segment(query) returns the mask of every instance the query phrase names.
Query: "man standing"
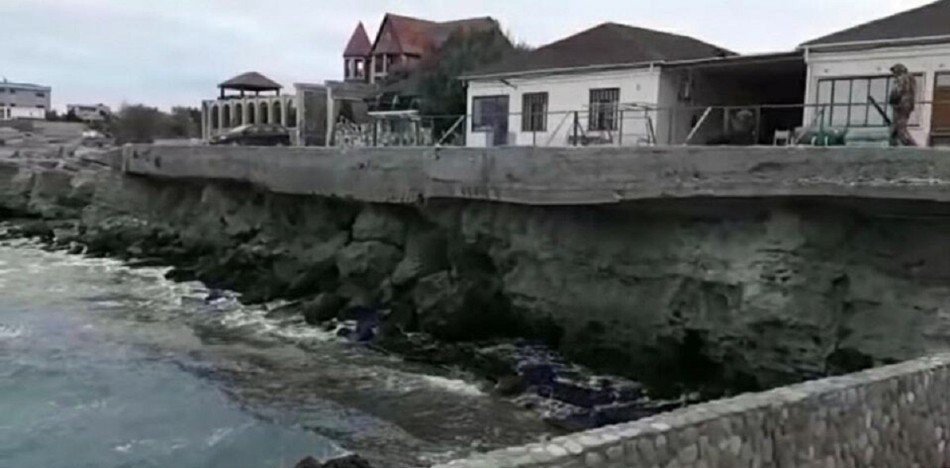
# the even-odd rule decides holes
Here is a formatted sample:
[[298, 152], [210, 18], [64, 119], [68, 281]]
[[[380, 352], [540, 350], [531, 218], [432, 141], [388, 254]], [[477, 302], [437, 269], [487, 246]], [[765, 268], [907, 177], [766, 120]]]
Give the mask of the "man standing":
[[896, 64], [890, 68], [894, 76], [893, 85], [889, 98], [889, 102], [893, 110], [893, 118], [891, 124], [890, 142], [891, 146], [917, 146], [907, 129], [908, 122], [915, 107], [916, 94], [916, 81], [903, 64]]

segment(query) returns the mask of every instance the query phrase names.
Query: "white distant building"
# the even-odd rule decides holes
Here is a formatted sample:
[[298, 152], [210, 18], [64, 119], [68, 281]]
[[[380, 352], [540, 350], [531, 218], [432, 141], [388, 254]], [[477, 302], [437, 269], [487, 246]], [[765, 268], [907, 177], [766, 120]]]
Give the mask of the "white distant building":
[[106, 120], [109, 116], [113, 115], [110, 107], [100, 103], [100, 104], [87, 105], [81, 104], [71, 104], [67, 105], [67, 114], [75, 115], [77, 118], [85, 122], [97, 122]]
[[924, 6], [847, 29], [802, 44], [808, 72], [805, 100], [810, 106], [805, 113], [805, 123], [818, 122], [827, 127], [885, 127], [884, 120], [871, 101], [876, 101], [887, 113], [891, 113], [887, 100], [893, 80], [890, 69], [894, 64], [901, 63], [917, 78], [917, 105], [908, 129], [920, 146], [944, 146], [950, 144], [950, 1], [942, 0]]
[[47, 111], [51, 110], [51, 87], [33, 84], [8, 82], [5, 78], [0, 84], [0, 120], [27, 119], [45, 119]]

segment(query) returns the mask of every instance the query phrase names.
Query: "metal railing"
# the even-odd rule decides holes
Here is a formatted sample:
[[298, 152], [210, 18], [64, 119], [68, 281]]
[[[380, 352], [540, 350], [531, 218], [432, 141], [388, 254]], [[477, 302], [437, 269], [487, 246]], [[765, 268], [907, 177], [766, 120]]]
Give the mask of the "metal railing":
[[[890, 107], [870, 102], [858, 104], [767, 104], [658, 107], [641, 104], [624, 104], [592, 110], [549, 111], [541, 113], [511, 113], [460, 115], [428, 115], [411, 117], [411, 125], [390, 120], [362, 128], [361, 146], [525, 146], [548, 147], [605, 146], [721, 145], [784, 145], [797, 144], [820, 145], [845, 144], [849, 134], [856, 141], [887, 144], [893, 111]], [[916, 142], [922, 146], [928, 146], [932, 135], [950, 135], [950, 102], [921, 101], [917, 104], [908, 124], [910, 133], [929, 140]], [[933, 117], [933, 107], [938, 104], [946, 107], [948, 118], [944, 124]]]

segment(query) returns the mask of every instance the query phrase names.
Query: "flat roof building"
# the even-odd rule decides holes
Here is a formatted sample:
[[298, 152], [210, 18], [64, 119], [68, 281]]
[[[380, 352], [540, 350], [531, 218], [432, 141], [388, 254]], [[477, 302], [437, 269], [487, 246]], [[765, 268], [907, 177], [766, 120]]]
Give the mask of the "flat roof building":
[[51, 108], [51, 87], [27, 83], [20, 83], [10, 82], [4, 79], [0, 84], [0, 120], [25, 119], [45, 119], [47, 113]]

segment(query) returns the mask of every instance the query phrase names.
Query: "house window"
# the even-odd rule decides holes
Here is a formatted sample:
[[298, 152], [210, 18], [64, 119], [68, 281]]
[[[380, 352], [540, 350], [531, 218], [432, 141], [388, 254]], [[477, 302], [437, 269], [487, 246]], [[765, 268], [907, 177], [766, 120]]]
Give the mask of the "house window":
[[508, 106], [508, 96], [480, 96], [473, 98], [472, 105], [473, 112], [472, 119], [472, 127], [473, 131], [477, 131], [481, 128], [494, 126], [499, 120], [503, 119], [507, 120], [509, 111]]
[[606, 88], [602, 89], [590, 89], [589, 131], [612, 131], [617, 129], [619, 100], [620, 91], [619, 88]]
[[384, 59], [385, 61], [384, 55], [378, 55], [374, 57], [374, 68], [376, 73], [383, 73], [384, 71]]
[[[824, 126], [837, 127], [879, 127], [886, 126], [885, 119], [873, 104], [872, 100], [882, 108], [889, 119], [893, 118], [893, 110], [887, 101], [895, 80], [892, 75], [822, 79], [818, 81], [816, 106], [816, 112], [824, 112], [820, 121]], [[925, 82], [923, 74], [914, 74], [917, 91], [916, 102], [924, 101]], [[910, 117], [909, 126], [920, 126], [920, 106], [918, 105]]]
[[364, 61], [362, 60], [356, 60], [354, 61], [355, 73], [355, 77], [360, 78], [366, 77], [365, 76]]
[[45, 93], [42, 93], [38, 92], [37, 94], [36, 92], [36, 97], [43, 98], [45, 97]]
[[522, 118], [522, 132], [542, 132], [546, 131], [547, 119], [548, 93], [527, 93], [523, 95]]

